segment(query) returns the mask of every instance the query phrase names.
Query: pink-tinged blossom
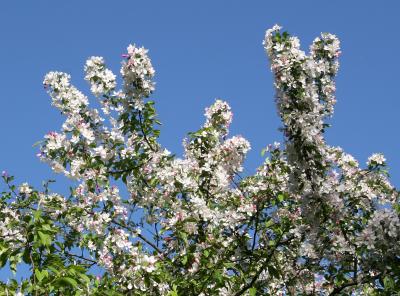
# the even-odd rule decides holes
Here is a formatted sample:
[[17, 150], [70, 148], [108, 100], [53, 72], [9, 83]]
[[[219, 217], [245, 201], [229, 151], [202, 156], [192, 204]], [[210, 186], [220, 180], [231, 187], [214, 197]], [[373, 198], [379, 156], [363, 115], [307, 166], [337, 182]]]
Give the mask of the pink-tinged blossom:
[[386, 159], [383, 154], [377, 153], [375, 153], [368, 158], [367, 165], [372, 166], [380, 165], [384, 165], [386, 161]]
[[52, 98], [54, 106], [58, 108], [63, 112], [77, 113], [88, 105], [88, 99], [78, 90], [70, 84], [70, 75], [60, 72], [49, 72], [45, 77], [43, 83], [45, 85], [48, 87], [48, 92]]
[[32, 192], [32, 188], [30, 187], [28, 183], [24, 183], [20, 185], [19, 189], [19, 193], [22, 194], [29, 196]]
[[228, 129], [232, 121], [233, 114], [230, 107], [227, 103], [223, 101], [218, 99], [214, 104], [209, 107], [205, 109], [205, 115], [207, 120], [204, 127], [209, 127], [211, 126], [217, 129], [222, 135], [226, 135], [228, 133]]
[[112, 92], [116, 86], [116, 76], [112, 72], [112, 71], [106, 68], [104, 60], [102, 57], [96, 57], [94, 56], [89, 58], [86, 62], [85, 69], [85, 74], [86, 72], [85, 78], [90, 84], [92, 93], [96, 96], [98, 96]]
[[137, 109], [142, 109], [142, 99], [150, 96], [154, 89], [154, 83], [152, 79], [155, 73], [150, 60], [147, 54], [148, 50], [142, 47], [137, 47], [132, 44], [128, 46], [127, 51], [128, 51], [126, 60], [122, 62], [121, 73], [124, 80], [124, 91], [127, 99], [133, 99], [134, 104]]

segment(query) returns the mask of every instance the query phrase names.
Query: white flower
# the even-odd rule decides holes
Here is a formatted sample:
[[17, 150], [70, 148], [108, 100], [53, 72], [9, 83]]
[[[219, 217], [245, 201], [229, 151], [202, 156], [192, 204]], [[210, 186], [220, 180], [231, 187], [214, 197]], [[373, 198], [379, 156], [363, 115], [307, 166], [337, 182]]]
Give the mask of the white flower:
[[152, 66], [151, 61], [147, 54], [148, 50], [142, 47], [137, 47], [134, 45], [129, 45], [127, 49], [128, 52], [126, 56], [127, 60], [123, 62], [121, 70], [121, 74], [124, 80], [124, 90], [128, 97], [133, 97], [137, 102], [135, 103], [136, 107], [141, 107], [141, 99], [150, 95], [154, 89], [154, 83], [152, 80], [155, 72]]
[[70, 85], [70, 75], [60, 72], [51, 72], [46, 75], [43, 83], [47, 89], [53, 101], [53, 105], [60, 109], [62, 112], [69, 113], [77, 113], [88, 105], [88, 99], [78, 90], [74, 87]]
[[55, 160], [54, 160], [50, 162], [50, 164], [52, 168], [55, 173], [61, 173], [65, 171], [65, 167], [59, 162]]
[[32, 193], [32, 190], [28, 183], [24, 183], [20, 185], [19, 189], [19, 193], [24, 194], [28, 196]]
[[86, 77], [85, 75], [85, 80], [89, 81], [91, 85], [91, 89], [92, 93], [96, 96], [100, 96], [101, 94], [108, 93], [114, 90], [116, 86], [116, 77], [110, 70], [105, 67], [104, 59], [101, 57], [90, 57], [87, 61], [85, 67]]
[[207, 121], [205, 125], [206, 127], [210, 127], [211, 126], [217, 129], [222, 131], [222, 134], [227, 134], [227, 130], [232, 121], [233, 114], [230, 107], [227, 102], [217, 99], [214, 104], [213, 104], [205, 110], [205, 115], [207, 119]]
[[82, 124], [79, 129], [83, 137], [86, 138], [89, 143], [93, 142], [95, 139], [94, 133], [93, 130], [88, 127], [88, 124]]
[[154, 271], [155, 269], [155, 264], [157, 261], [155, 257], [153, 256], [144, 255], [143, 258], [143, 263], [145, 264], [144, 269], [148, 272], [150, 273]]
[[93, 251], [96, 250], [96, 247], [94, 243], [90, 240], [88, 241], [88, 245], [87, 245], [89, 249]]
[[383, 154], [379, 153], [375, 153], [368, 158], [367, 165], [371, 166], [376, 165], [384, 165], [386, 161], [386, 160]]
[[107, 160], [108, 158], [107, 148], [106, 150], [104, 147], [105, 146], [100, 146], [98, 147], [97, 147], [93, 149], [94, 151], [94, 155], [97, 156], [101, 156], [99, 157], [103, 160]]

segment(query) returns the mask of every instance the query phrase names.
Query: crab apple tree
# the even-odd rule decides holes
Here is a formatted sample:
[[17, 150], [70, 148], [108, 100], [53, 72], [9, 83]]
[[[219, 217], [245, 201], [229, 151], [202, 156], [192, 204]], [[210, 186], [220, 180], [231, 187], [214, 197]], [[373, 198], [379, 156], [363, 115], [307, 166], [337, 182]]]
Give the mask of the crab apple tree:
[[[265, 160], [253, 175], [242, 175], [242, 164], [251, 144], [242, 136], [228, 136], [233, 113], [227, 102], [219, 99], [205, 110], [204, 124], [197, 131], [189, 133], [183, 142], [184, 152], [182, 157], [174, 156], [158, 142], [159, 128], [153, 97], [155, 72], [146, 49], [131, 44], [124, 55], [120, 72], [122, 85], [118, 88], [116, 75], [107, 67], [102, 57], [90, 57], [85, 64], [85, 80], [90, 84], [91, 96], [98, 99], [98, 109], [89, 106], [89, 97], [72, 85], [70, 75], [60, 72], [49, 72], [44, 79], [44, 85], [54, 105], [66, 119], [59, 131], [48, 133], [40, 144], [39, 159], [50, 166], [55, 173], [64, 175], [74, 183], [67, 195], [51, 191], [50, 182], [44, 182], [43, 188], [36, 189], [27, 183], [16, 185], [13, 177], [4, 171], [2, 175], [5, 185], [0, 200], [0, 266], [20, 275], [0, 284], [1, 295], [247, 295], [398, 295], [400, 288], [400, 212], [398, 191], [389, 182], [385, 157], [381, 154], [372, 154], [364, 166], [340, 148], [326, 144], [324, 134], [335, 107], [335, 83], [341, 46], [335, 35], [324, 33], [313, 41], [308, 54], [301, 50], [299, 39], [283, 31], [277, 25], [266, 32], [264, 44], [274, 77], [277, 110], [282, 122], [283, 142], [270, 144], [264, 151]], [[21, 272], [19, 268], [25, 264], [29, 271]]]

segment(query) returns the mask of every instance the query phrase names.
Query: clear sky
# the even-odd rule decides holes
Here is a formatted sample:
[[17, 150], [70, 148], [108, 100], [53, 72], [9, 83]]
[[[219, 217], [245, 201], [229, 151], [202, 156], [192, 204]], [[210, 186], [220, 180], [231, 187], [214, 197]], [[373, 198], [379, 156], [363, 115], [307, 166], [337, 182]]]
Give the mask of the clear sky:
[[[267, 59], [261, 43], [266, 29], [277, 23], [301, 39], [303, 49], [307, 50], [312, 40], [322, 32], [337, 34], [342, 43], [341, 66], [337, 81], [337, 104], [332, 128], [326, 133], [329, 144], [341, 146], [364, 164], [368, 156], [374, 152], [384, 152], [390, 166], [393, 183], [400, 187], [399, 89], [400, 5], [399, 1], [215, 1], [105, 1], [5, 0], [0, 2], [0, 121], [1, 127], [0, 170], [5, 169], [16, 176], [18, 182], [27, 181], [37, 186], [44, 179], [52, 177], [51, 169], [36, 159], [37, 148], [32, 148], [32, 144], [39, 140], [49, 131], [59, 130], [63, 119], [50, 104], [50, 99], [42, 87], [43, 76], [49, 71], [56, 70], [70, 73], [74, 84], [89, 95], [88, 87], [83, 79], [83, 64], [90, 55], [104, 56], [110, 68], [119, 73], [121, 56], [129, 42], [149, 48], [156, 74], [157, 90], [153, 95], [162, 124], [161, 143], [171, 151], [180, 154], [182, 139], [188, 131], [194, 131], [202, 124], [204, 109], [218, 97], [227, 100], [233, 108], [234, 118], [231, 135], [241, 134], [251, 142], [253, 148], [247, 159], [246, 174], [253, 172], [262, 160], [259, 151], [269, 143], [283, 140], [277, 129], [280, 123], [275, 109], [273, 83]], [[66, 183], [59, 177], [59, 189]]]

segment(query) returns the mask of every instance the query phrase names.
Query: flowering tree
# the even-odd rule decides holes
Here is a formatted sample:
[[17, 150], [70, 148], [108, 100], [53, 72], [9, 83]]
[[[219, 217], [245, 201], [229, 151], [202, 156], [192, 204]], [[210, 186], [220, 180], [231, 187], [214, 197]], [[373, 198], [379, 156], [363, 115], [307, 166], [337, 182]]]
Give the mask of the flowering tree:
[[50, 165], [54, 171], [74, 180], [77, 184], [66, 197], [52, 192], [47, 182], [39, 191], [25, 183], [19, 186], [14, 185], [13, 178], [3, 171], [3, 178], [8, 187], [0, 198], [0, 265], [17, 272], [22, 262], [29, 266], [30, 274], [23, 274], [20, 281], [10, 280], [0, 286], [1, 295], [307, 295], [393, 295], [400, 291], [400, 245], [399, 194], [389, 182], [384, 155], [374, 153], [368, 160], [366, 168], [361, 168], [356, 160], [340, 148], [327, 145], [324, 139], [324, 131], [328, 126], [326, 119], [332, 115], [335, 103], [335, 76], [338, 70], [339, 40], [332, 34], [323, 34], [312, 43], [309, 56], [300, 50], [299, 40], [276, 26], [266, 32], [264, 44], [275, 77], [276, 99], [286, 143], [269, 145], [265, 150], [265, 161], [252, 176], [240, 176], [243, 160], [250, 147], [249, 142], [240, 136], [228, 137], [228, 129], [232, 119], [231, 109], [226, 102], [218, 100], [205, 111], [205, 125], [185, 138], [183, 159], [172, 155], [158, 143], [159, 129], [153, 102], [149, 99], [154, 89], [154, 71], [146, 49], [129, 45], [121, 69], [123, 84], [121, 91], [117, 89], [115, 76], [105, 65], [102, 57], [90, 57], [85, 66], [85, 78], [90, 84], [93, 95], [99, 98], [102, 111], [89, 107], [88, 98], [71, 84], [69, 74], [51, 71], [44, 79], [44, 85], [52, 99], [52, 103], [66, 118], [60, 132], [51, 132], [44, 137], [39, 154], [40, 159]]

